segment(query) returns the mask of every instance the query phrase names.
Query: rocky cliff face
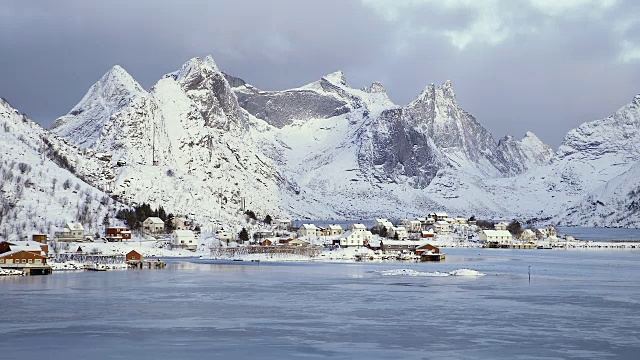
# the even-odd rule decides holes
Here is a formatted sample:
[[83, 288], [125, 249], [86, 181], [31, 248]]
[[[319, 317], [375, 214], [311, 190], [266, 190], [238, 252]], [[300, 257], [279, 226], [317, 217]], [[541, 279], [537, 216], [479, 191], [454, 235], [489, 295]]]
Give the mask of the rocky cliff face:
[[521, 174], [536, 166], [541, 166], [549, 164], [554, 153], [552, 149], [540, 140], [536, 135], [531, 132], [527, 132], [525, 136], [521, 140], [517, 140], [510, 136], [506, 136], [499, 140], [497, 148], [497, 158], [503, 164], [503, 168], [506, 173], [512, 175]]

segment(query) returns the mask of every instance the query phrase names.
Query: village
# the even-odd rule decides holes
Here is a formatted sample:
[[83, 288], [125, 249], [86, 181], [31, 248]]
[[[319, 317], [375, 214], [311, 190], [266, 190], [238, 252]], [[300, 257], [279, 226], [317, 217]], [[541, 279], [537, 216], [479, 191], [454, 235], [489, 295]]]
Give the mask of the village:
[[441, 261], [447, 258], [441, 248], [460, 247], [523, 249], [611, 248], [636, 248], [637, 244], [606, 244], [581, 241], [567, 235], [560, 237], [553, 226], [523, 229], [519, 222], [499, 222], [477, 221], [473, 218], [451, 217], [445, 212], [432, 212], [427, 217], [393, 222], [383, 218], [374, 219], [370, 228], [361, 223], [353, 223], [345, 227], [336, 223], [320, 226], [310, 222], [294, 226], [290, 219], [272, 219], [268, 216], [258, 229], [251, 234], [244, 228], [238, 233], [220, 228], [210, 232], [202, 232], [199, 225], [185, 217], [172, 217], [165, 220], [152, 215], [142, 221], [140, 229], [133, 230], [125, 226], [105, 226], [102, 236], [86, 234], [83, 225], [77, 222], [69, 222], [50, 237], [46, 234], [32, 234], [31, 238], [18, 241], [0, 241], [0, 275], [28, 275], [49, 274], [53, 271], [72, 270], [105, 271], [111, 269], [138, 268], [162, 268], [166, 265], [162, 258], [183, 257], [194, 257], [206, 260], [265, 261]]

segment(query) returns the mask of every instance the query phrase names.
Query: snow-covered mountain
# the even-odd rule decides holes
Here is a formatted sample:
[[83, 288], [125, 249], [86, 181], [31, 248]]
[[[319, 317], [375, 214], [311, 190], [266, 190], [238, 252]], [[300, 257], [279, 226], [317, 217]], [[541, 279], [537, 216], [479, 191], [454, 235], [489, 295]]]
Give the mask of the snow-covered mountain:
[[520, 140], [516, 140], [511, 136], [506, 136], [499, 140], [497, 148], [497, 157], [504, 167], [504, 171], [510, 174], [521, 174], [533, 167], [541, 166], [549, 164], [554, 154], [553, 149], [539, 139], [536, 135], [531, 132], [527, 132], [525, 136]]
[[[51, 131], [84, 148], [86, 152], [108, 160], [104, 167], [112, 174], [109, 179], [103, 178], [99, 182], [125, 203], [147, 202], [154, 206], [161, 205], [175, 213], [187, 214], [205, 224], [220, 218], [231, 221], [243, 205], [256, 211], [266, 212], [277, 208], [281, 192], [293, 192], [296, 188], [286, 180], [273, 165], [270, 158], [261, 153], [249, 133], [250, 121], [247, 114], [238, 104], [237, 99], [224, 75], [219, 70], [211, 57], [191, 59], [176, 72], [166, 75], [148, 91], [140, 91], [134, 94], [126, 86], [118, 86], [131, 75], [111, 76], [113, 69], [95, 84], [75, 108], [100, 108], [102, 113], [101, 121], [94, 121], [92, 113], [72, 111], [57, 121]], [[126, 103], [105, 101], [92, 93], [101, 88], [109, 88], [114, 98], [127, 98]], [[92, 125], [92, 140], [88, 141], [71, 135]], [[94, 175], [93, 170], [80, 168], [86, 176]], [[94, 99], [97, 105], [86, 99]]]
[[96, 233], [107, 212], [112, 217], [122, 205], [112, 201], [107, 194], [86, 183], [74, 170], [80, 166], [96, 170], [98, 165], [90, 159], [85, 159], [82, 152], [54, 136], [9, 105], [5, 99], [0, 100], [0, 238], [11, 240], [22, 239], [34, 232], [39, 233], [52, 234], [56, 227], [61, 227], [68, 221], [83, 221], [88, 234]]
[[[484, 201], [452, 194], [457, 191], [481, 192], [487, 190], [483, 179], [508, 177], [545, 164], [549, 157], [549, 149], [530, 133], [522, 140], [497, 143], [490, 133], [458, 105], [450, 81], [440, 86], [430, 85], [411, 103], [403, 107], [392, 103], [383, 85], [377, 82], [361, 89], [350, 88], [342, 71], [331, 73], [312, 83], [293, 89], [278, 91], [262, 91], [241, 79], [221, 72], [210, 57], [191, 59], [177, 71], [167, 75], [146, 92], [121, 67], [115, 67], [96, 83], [77, 106], [56, 122], [52, 131], [89, 152], [109, 157], [108, 170], [112, 179], [101, 183], [126, 202], [148, 202], [181, 212], [214, 214], [218, 205], [202, 199], [217, 199], [222, 192], [230, 203], [225, 208], [231, 217], [244, 198], [246, 206], [255, 210], [299, 217], [370, 217], [381, 213], [390, 216], [420, 215], [428, 208], [441, 208], [464, 212], [492, 213], [489, 206], [501, 203], [492, 193]], [[184, 196], [195, 188], [202, 190], [196, 197]], [[500, 214], [510, 210], [503, 208], [495, 210]]]
[[[56, 121], [49, 135], [43, 130], [41, 137], [55, 143], [55, 149], [69, 149], [69, 168], [98, 188], [104, 189], [125, 203], [145, 202], [162, 206], [175, 213], [188, 214], [205, 224], [220, 220], [228, 224], [237, 220], [243, 206], [260, 214], [309, 218], [354, 218], [422, 216], [430, 210], [446, 210], [454, 214], [498, 218], [554, 217], [560, 222], [575, 224], [631, 225], [640, 223], [603, 215], [620, 205], [635, 210], [636, 184], [633, 179], [640, 154], [636, 149], [640, 134], [639, 96], [608, 119], [587, 123], [570, 132], [556, 154], [530, 131], [520, 141], [508, 136], [498, 140], [458, 104], [451, 82], [428, 86], [407, 106], [394, 105], [380, 82], [360, 89], [351, 88], [340, 70], [299, 88], [277, 91], [264, 91], [239, 78], [222, 72], [210, 57], [191, 59], [178, 70], [161, 78], [150, 90], [145, 90], [118, 65], [105, 74], [70, 112]], [[593, 203], [603, 209], [595, 213]], [[59, 136], [75, 146], [68, 146]]]
[[560, 215], [559, 221], [573, 225], [626, 226], [640, 226], [640, 219], [638, 215], [638, 188], [640, 184], [638, 180], [640, 161], [640, 102], [640, 95], [636, 95], [632, 101], [605, 119], [584, 123], [567, 134], [554, 159], [553, 166], [557, 173], [563, 174], [563, 181], [572, 182], [576, 190], [588, 195]]
[[[80, 102], [70, 111], [69, 115], [58, 118], [52, 127], [52, 131], [83, 148], [91, 147], [96, 141], [104, 126], [115, 112], [129, 105], [136, 97], [146, 93], [142, 87], [121, 67], [117, 65], [110, 70], [97, 82], [92, 86]], [[83, 123], [77, 123], [79, 118]]]

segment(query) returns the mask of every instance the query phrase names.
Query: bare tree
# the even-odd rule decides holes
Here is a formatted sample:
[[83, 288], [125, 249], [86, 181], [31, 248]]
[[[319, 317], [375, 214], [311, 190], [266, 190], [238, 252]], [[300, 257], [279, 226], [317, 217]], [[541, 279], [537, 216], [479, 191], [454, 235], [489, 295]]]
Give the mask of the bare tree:
[[21, 173], [24, 174], [28, 173], [31, 169], [31, 166], [28, 164], [21, 162], [18, 164], [18, 168]]

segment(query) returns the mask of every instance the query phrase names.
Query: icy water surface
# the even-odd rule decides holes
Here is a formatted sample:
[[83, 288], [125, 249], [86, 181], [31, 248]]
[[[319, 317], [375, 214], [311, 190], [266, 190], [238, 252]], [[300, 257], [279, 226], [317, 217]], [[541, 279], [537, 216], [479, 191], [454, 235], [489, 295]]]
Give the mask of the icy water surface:
[[[50, 276], [0, 278], [0, 346], [2, 358], [51, 359], [290, 359], [295, 358], [318, 359], [637, 359], [640, 355], [640, 253], [628, 251], [582, 251], [471, 249], [447, 249], [447, 260], [442, 263], [286, 264], [234, 265], [199, 264], [175, 261], [165, 270], [57, 273]], [[486, 276], [412, 276], [417, 274], [468, 273], [453, 271], [465, 268], [483, 272]], [[527, 279], [531, 265], [531, 282]]]

